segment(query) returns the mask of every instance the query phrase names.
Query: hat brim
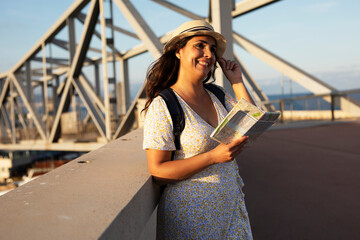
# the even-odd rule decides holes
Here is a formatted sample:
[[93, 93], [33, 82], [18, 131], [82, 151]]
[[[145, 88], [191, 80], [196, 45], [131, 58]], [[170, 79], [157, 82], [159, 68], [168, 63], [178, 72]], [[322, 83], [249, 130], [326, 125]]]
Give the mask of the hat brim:
[[172, 49], [175, 45], [178, 42], [182, 39], [187, 37], [198, 36], [209, 36], [214, 38], [216, 42], [216, 54], [218, 58], [222, 57], [226, 49], [226, 40], [224, 36], [216, 32], [204, 30], [199, 30], [201, 31], [191, 32], [186, 32], [181, 34], [174, 37], [168, 42], [166, 44], [164, 47], [163, 52], [164, 53]]

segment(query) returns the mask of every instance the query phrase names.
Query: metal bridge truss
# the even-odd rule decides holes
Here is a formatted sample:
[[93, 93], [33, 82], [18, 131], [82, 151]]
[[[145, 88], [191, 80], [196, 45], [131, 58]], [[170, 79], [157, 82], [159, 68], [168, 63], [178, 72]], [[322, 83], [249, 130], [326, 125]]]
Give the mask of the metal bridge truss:
[[[68, 9], [36, 44], [10, 71], [0, 74], [0, 149], [11, 150], [51, 150], [90, 151], [126, 133], [137, 126], [138, 121], [137, 114], [141, 109], [138, 105], [145, 97], [144, 86], [141, 87], [134, 101], [130, 100], [129, 60], [148, 51], [155, 60], [161, 55], [163, 45], [169, 39], [170, 33], [158, 37], [129, 0], [77, 0]], [[233, 42], [317, 95], [336, 91], [337, 90], [278, 57], [232, 30], [232, 19], [276, 2], [276, 0], [244, 0], [236, 4], [231, 0], [209, 0], [209, 17], [200, 16], [167, 1], [153, 0], [155, 2], [190, 19], [206, 19], [227, 38], [228, 42], [225, 57], [235, 59], [239, 62], [243, 70], [244, 78], [253, 95], [259, 102], [268, 100], [240, 60], [233, 52]], [[115, 40], [115, 33], [132, 38], [142, 43], [129, 49], [121, 49]], [[113, 16], [115, 10], [120, 12], [133, 28], [133, 33], [115, 24]], [[217, 83], [229, 88], [222, 74], [218, 72]], [[76, 38], [75, 26], [82, 28], [80, 39]], [[342, 99], [343, 103], [351, 107], [359, 107], [348, 100]], [[267, 104], [268, 109], [273, 107]]]

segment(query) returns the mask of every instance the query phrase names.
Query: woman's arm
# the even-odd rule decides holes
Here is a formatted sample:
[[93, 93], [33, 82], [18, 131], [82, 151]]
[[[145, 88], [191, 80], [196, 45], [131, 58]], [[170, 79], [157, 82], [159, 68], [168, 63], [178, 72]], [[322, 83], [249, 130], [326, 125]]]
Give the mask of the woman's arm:
[[241, 69], [239, 65], [234, 61], [226, 60], [223, 58], [219, 58], [218, 60], [219, 64], [223, 71], [225, 75], [231, 84], [236, 96], [238, 100], [242, 98], [243, 98], [252, 103], [252, 104], [256, 104], [255, 103], [250, 94], [245, 86], [244, 82], [243, 82]]
[[233, 160], [236, 156], [240, 154], [243, 148], [247, 141], [247, 137], [243, 137], [227, 145], [221, 144], [214, 149], [208, 152], [197, 155], [186, 159], [176, 160], [171, 160], [172, 151], [166, 151], [151, 149], [146, 150], [147, 155], [148, 165], [151, 175], [156, 179], [162, 182], [172, 182], [181, 180], [186, 179], [190, 177], [204, 169], [212, 164], [228, 162]]

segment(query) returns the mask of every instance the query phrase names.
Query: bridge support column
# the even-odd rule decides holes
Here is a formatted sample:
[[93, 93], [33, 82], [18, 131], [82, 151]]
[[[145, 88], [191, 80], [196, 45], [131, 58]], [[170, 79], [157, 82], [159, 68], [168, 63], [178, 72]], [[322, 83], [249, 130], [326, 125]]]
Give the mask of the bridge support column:
[[[232, 31], [232, 9], [234, 6], [234, 0], [211, 0], [211, 21], [213, 26], [215, 30], [219, 32], [226, 38], [227, 42], [226, 46], [226, 50], [223, 57], [226, 59], [234, 60], [233, 50]], [[226, 79], [225, 75], [223, 74], [221, 70], [217, 70], [215, 75], [217, 84], [222, 86], [231, 93], [233, 93], [231, 85]]]

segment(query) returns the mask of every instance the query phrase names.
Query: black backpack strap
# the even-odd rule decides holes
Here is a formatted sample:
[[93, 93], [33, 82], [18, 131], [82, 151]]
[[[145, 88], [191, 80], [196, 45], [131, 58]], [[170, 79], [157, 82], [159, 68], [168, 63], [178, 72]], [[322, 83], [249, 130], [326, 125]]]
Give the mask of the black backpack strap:
[[172, 119], [173, 125], [173, 132], [175, 140], [174, 139], [176, 149], [179, 150], [180, 148], [180, 136], [185, 126], [185, 119], [183, 110], [175, 94], [171, 88], [168, 88], [163, 90], [158, 94], [164, 99]]
[[210, 91], [217, 97], [224, 107], [226, 110], [225, 97], [225, 92], [214, 84], [208, 83], [209, 84], [204, 84], [204, 87]]
[[[174, 142], [175, 144], [176, 150], [179, 150], [181, 145], [180, 144], [180, 136], [185, 127], [185, 118], [183, 110], [174, 92], [171, 88], [168, 88], [163, 90], [158, 94], [164, 99], [172, 119], [173, 125]], [[225, 100], [225, 94], [223, 90], [215, 85], [216, 84], [204, 84], [204, 87], [210, 91], [216, 96], [226, 109]], [[172, 159], [174, 159], [174, 151], [172, 154]]]

